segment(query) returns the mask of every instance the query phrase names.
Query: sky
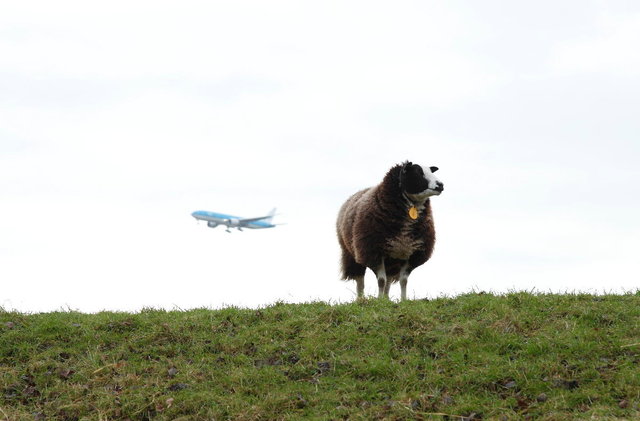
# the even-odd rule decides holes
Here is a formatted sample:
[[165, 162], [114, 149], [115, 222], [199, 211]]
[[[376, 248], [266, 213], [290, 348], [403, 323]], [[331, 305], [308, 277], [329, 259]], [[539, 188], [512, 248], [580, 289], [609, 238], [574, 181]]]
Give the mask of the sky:
[[[0, 3], [0, 308], [29, 312], [76, 310], [84, 312], [267, 306], [276, 302], [349, 302], [355, 298], [355, 283], [339, 280], [339, 252], [334, 223], [341, 204], [355, 191], [379, 183], [390, 167], [405, 160], [438, 168], [446, 191], [432, 200], [437, 236], [434, 256], [409, 277], [408, 296], [412, 299], [452, 296], [473, 291], [504, 293], [513, 291], [623, 293], [640, 289], [640, 117], [640, 3], [632, 0], [450, 1], [108, 1], [26, 1]], [[250, 217], [264, 215], [277, 206], [276, 229], [226, 233], [223, 228], [210, 229], [189, 215], [199, 209]], [[377, 284], [371, 271], [367, 272], [365, 294], [377, 295]], [[399, 286], [394, 285], [390, 298], [399, 299]]]

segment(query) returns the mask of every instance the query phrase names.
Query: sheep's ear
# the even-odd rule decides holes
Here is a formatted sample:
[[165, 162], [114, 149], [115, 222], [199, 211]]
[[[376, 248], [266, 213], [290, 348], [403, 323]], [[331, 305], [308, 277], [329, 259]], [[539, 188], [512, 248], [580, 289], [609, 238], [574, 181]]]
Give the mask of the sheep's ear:
[[405, 161], [402, 165], [400, 172], [399, 181], [398, 179], [400, 189], [404, 188], [403, 187], [402, 184], [402, 180], [407, 171], [407, 168], [412, 165], [414, 165], [409, 161]]
[[434, 166], [431, 166], [430, 169], [432, 173], [436, 173], [434, 172], [438, 171], [439, 168]]

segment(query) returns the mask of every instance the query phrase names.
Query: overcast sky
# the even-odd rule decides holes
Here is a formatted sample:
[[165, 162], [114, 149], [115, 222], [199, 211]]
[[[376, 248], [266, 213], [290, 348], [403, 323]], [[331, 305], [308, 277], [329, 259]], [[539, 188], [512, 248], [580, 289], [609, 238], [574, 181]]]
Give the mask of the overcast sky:
[[[346, 302], [355, 299], [355, 284], [339, 281], [335, 217], [342, 202], [355, 191], [378, 183], [391, 166], [405, 160], [437, 167], [446, 192], [432, 200], [438, 238], [432, 259], [413, 273], [407, 286], [410, 298], [436, 297], [473, 291], [625, 292], [640, 289], [640, 1], [498, 1], [295, 1], [55, 1], [2, 2], [0, 6], [0, 307], [30, 312], [70, 309], [85, 311], [237, 306], [250, 307], [316, 300]], [[277, 206], [276, 229], [226, 233], [223, 228], [209, 229], [189, 216], [193, 210], [208, 210], [248, 217], [263, 215]], [[372, 272], [367, 273], [366, 294], [378, 293]], [[390, 292], [394, 300], [400, 295], [397, 284]]]

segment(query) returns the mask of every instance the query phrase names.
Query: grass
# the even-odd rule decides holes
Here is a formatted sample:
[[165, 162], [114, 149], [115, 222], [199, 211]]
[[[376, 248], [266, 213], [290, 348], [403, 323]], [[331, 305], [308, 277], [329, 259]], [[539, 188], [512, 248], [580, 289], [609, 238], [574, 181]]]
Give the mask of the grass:
[[259, 310], [230, 308], [219, 310], [165, 311], [147, 310], [135, 314], [62, 312], [30, 315], [0, 311], [0, 420], [200, 420], [389, 419], [509, 420], [640, 419], [640, 294], [594, 296], [515, 293], [503, 296], [479, 293], [450, 298], [398, 303], [373, 299], [347, 304], [276, 304]]

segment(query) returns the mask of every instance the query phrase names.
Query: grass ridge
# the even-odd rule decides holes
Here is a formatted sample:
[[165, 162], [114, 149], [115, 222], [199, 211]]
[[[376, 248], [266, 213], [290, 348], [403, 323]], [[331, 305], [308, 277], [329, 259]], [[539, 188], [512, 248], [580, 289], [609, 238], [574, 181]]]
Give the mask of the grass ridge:
[[181, 420], [230, 419], [244, 420], [343, 419], [550, 419], [640, 419], [640, 295], [541, 294], [521, 292], [502, 295], [474, 293], [456, 297], [398, 303], [373, 299], [334, 305], [321, 302], [298, 304], [279, 303], [259, 309], [226, 308], [218, 310], [167, 311], [149, 308], [138, 313], [104, 312], [89, 315], [71, 311], [29, 315], [0, 309], [0, 420], [83, 420]]

